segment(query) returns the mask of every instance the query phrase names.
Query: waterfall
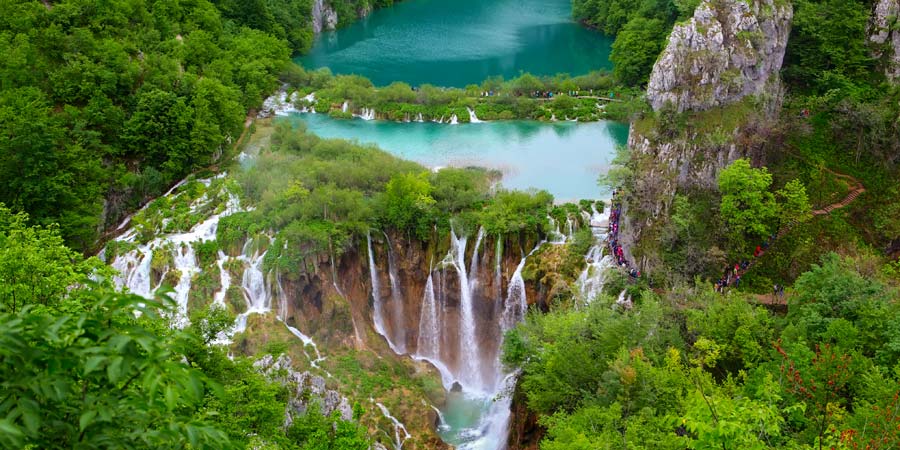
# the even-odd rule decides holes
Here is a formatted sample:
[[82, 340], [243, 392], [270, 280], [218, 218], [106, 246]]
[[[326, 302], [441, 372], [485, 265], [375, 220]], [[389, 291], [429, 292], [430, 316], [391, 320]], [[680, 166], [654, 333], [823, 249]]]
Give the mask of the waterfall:
[[149, 245], [148, 245], [118, 257], [113, 261], [111, 265], [118, 273], [113, 279], [115, 284], [120, 287], [126, 287], [133, 293], [149, 299], [152, 295], [151, 282], [151, 266], [153, 251]]
[[267, 251], [261, 253], [256, 250], [252, 239], [245, 244], [242, 255], [237, 258], [246, 264], [241, 283], [242, 291], [247, 304], [247, 310], [236, 317], [235, 333], [240, 333], [246, 330], [247, 318], [252, 314], [264, 314], [270, 312], [271, 297], [268, 284], [262, 271], [262, 266]]
[[368, 259], [370, 272], [370, 276], [372, 288], [373, 308], [373, 313], [374, 325], [377, 333], [383, 336], [386, 340], [390, 348], [397, 354], [403, 354], [398, 347], [396, 347], [391, 338], [385, 330], [384, 307], [380, 293], [381, 289], [373, 253], [372, 246], [371, 234], [367, 232]]
[[456, 114], [453, 114], [450, 119], [450, 120], [449, 124], [453, 125], [457, 125], [458, 123], [458, 118]]
[[471, 108], [467, 107], [470, 119], [470, 123], [482, 123], [485, 121], [480, 120], [476, 115], [475, 111]]
[[608, 269], [615, 266], [614, 258], [609, 255], [604, 255], [604, 250], [606, 246], [607, 237], [606, 233], [609, 219], [609, 208], [605, 208], [603, 213], [597, 212], [596, 207], [592, 205], [592, 213], [589, 221], [594, 237], [594, 243], [586, 256], [587, 265], [577, 280], [577, 285], [582, 298], [587, 303], [593, 301], [602, 291]]
[[392, 244], [387, 234], [383, 232], [388, 248], [389, 276], [391, 291], [391, 309], [392, 313], [394, 341], [400, 354], [406, 354], [406, 327], [404, 326], [405, 316], [403, 301], [404, 300], [400, 286], [398, 273], [396, 267]]
[[416, 117], [416, 122], [417, 122], [421, 123], [425, 121], [424, 120], [422, 113], [418, 113]]
[[[376, 401], [376, 404], [384, 416], [392, 422], [394, 427], [394, 450], [402, 450], [403, 443], [411, 437], [404, 424], [394, 417], [382, 403]], [[403, 435], [402, 438], [400, 432], [402, 431]]]
[[342, 105], [341, 111], [343, 112], [341, 113], [347, 113], [349, 105], [349, 102], [345, 100]]
[[566, 233], [567, 237], [571, 238], [574, 235], [575, 231], [575, 223], [573, 219], [569, 216], [567, 216], [566, 221]]
[[432, 273], [430, 271], [426, 282], [422, 310], [419, 326], [419, 333], [417, 347], [418, 349], [417, 354], [422, 357], [434, 359], [439, 359], [440, 341], [440, 331], [438, 321], [438, 308], [436, 303]]
[[369, 121], [373, 120], [376, 118], [376, 114], [374, 109], [372, 108], [361, 108], [361, 110], [360, 114], [355, 114], [355, 117], [361, 118], [361, 119]]
[[436, 412], [438, 419], [438, 429], [441, 430], [445, 430], [449, 428], [449, 427], [443, 414], [438, 408], [434, 406], [429, 404], [428, 406], [429, 406]]
[[553, 217], [548, 215], [548, 220], [550, 224], [551, 229], [549, 232], [550, 243], [555, 244], [561, 244], [566, 242], [566, 236], [560, 230], [559, 225]]
[[479, 361], [479, 347], [476, 337], [476, 324], [474, 314], [474, 305], [472, 297], [472, 291], [465, 263], [465, 256], [467, 241], [467, 236], [457, 237], [455, 231], [451, 225], [451, 249], [444, 261], [455, 268], [459, 279], [460, 293], [459, 350], [461, 363], [458, 372], [459, 381], [471, 388], [479, 390], [483, 387]]
[[224, 266], [224, 263], [229, 259], [222, 250], [218, 251], [216, 264], [220, 272], [220, 282], [221, 286], [220, 290], [216, 292], [213, 303], [219, 307], [227, 309], [225, 302], [225, 299], [227, 292], [231, 285], [231, 278], [230, 274]]
[[521, 260], [509, 282], [506, 299], [502, 316], [500, 322], [500, 328], [503, 333], [514, 327], [524, 316], [527, 306], [527, 302], [524, 281], [521, 274], [526, 262], [527, 256]]
[[485, 231], [483, 227], [480, 227], [476, 238], [475, 248], [474, 247], [468, 275], [469, 281], [469, 288], [472, 295], [474, 294], [479, 282], [479, 252]]

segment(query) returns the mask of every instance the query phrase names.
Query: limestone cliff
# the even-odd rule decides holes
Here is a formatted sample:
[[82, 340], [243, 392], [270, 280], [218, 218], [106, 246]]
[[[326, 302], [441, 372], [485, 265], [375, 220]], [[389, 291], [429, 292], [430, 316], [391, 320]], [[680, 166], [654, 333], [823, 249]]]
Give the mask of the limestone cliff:
[[772, 139], [783, 94], [779, 77], [793, 15], [791, 4], [783, 0], [703, 0], [690, 21], [675, 26], [666, 48], [655, 65], [648, 86], [647, 98], [656, 113], [632, 123], [628, 143], [632, 158], [633, 181], [627, 188], [625, 209], [620, 236], [628, 258], [637, 262], [640, 269], [650, 271], [658, 264], [652, 246], [654, 226], [664, 221], [676, 192], [715, 191], [719, 171], [738, 158], [749, 158], [756, 164], [764, 164], [767, 145]]
[[693, 17], [688, 22], [676, 25], [671, 33], [668, 44], [655, 65], [648, 85], [647, 96], [654, 109], [659, 110], [670, 102], [678, 112], [704, 110], [733, 103], [749, 95], [759, 94], [766, 90], [772, 76], [780, 70], [785, 52], [793, 11], [790, 3], [784, 0], [704, 0], [697, 8]]
[[873, 45], [873, 56], [882, 61], [884, 71], [887, 78], [894, 83], [900, 80], [900, 31], [897, 27], [897, 20], [900, 13], [900, 0], [879, 0], [876, 4], [870, 23], [869, 34], [870, 41]]
[[312, 17], [313, 33], [318, 34], [326, 30], [333, 30], [338, 23], [338, 15], [332, 6], [324, 0], [314, 0], [312, 7]]
[[279, 382], [288, 387], [291, 391], [285, 416], [285, 426], [290, 426], [295, 416], [303, 416], [313, 401], [318, 402], [322, 415], [328, 416], [337, 411], [341, 420], [348, 421], [353, 419], [353, 410], [347, 398], [334, 390], [327, 389], [325, 379], [307, 371], [301, 372], [294, 370], [290, 356], [282, 355], [275, 359], [272, 355], [266, 355], [254, 363], [254, 367], [271, 379]]

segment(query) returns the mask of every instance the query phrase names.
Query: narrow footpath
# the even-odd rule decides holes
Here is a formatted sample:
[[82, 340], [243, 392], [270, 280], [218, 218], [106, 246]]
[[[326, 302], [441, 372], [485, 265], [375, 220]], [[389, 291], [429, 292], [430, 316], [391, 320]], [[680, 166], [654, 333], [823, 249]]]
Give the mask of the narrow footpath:
[[[786, 235], [799, 221], [793, 220], [784, 225], [765, 242], [756, 248], [752, 257], [725, 268], [722, 278], [716, 282], [716, 290], [723, 293], [730, 287], [737, 287], [743, 275], [751, 269], [777, 240]], [[822, 168], [836, 177], [849, 181], [851, 188], [847, 195], [840, 201], [812, 211], [812, 217], [830, 214], [832, 211], [846, 207], [858, 198], [858, 196], [867, 191], [860, 181], [849, 175], [838, 173], [826, 168]], [[761, 299], [761, 303], [771, 303]], [[778, 301], [777, 295], [772, 301]]]

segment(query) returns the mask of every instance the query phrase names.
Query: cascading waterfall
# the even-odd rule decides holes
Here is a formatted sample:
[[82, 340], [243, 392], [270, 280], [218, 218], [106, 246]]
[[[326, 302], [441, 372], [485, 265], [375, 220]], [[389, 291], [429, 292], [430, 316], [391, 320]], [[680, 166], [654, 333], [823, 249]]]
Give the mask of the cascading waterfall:
[[388, 409], [380, 402], [376, 402], [377, 407], [379, 408], [385, 418], [391, 421], [394, 427], [394, 450], [402, 450], [403, 443], [411, 437], [406, 428], [405, 425], [392, 415]]
[[225, 262], [229, 259], [222, 250], [218, 251], [216, 264], [220, 272], [220, 280], [221, 288], [214, 296], [214, 304], [222, 308], [227, 308], [225, 302], [225, 298], [231, 285], [231, 277], [229, 272], [224, 266]]
[[[175, 269], [179, 271], [180, 277], [174, 289], [177, 308], [172, 318], [172, 324], [177, 327], [182, 327], [188, 324], [187, 313], [188, 300], [193, 276], [199, 272], [193, 244], [214, 239], [219, 221], [222, 217], [232, 214], [240, 210], [240, 204], [237, 197], [230, 193], [223, 213], [213, 215], [193, 227], [189, 232], [172, 234], [158, 237], [147, 244], [141, 245], [136, 249], [117, 257], [112, 261], [111, 266], [119, 271], [119, 275], [114, 277], [114, 283], [120, 288], [127, 287], [129, 291], [148, 299], [152, 298], [157, 287], [151, 287], [151, 263], [154, 252], [171, 248]], [[131, 230], [120, 238], [124, 242], [134, 242], [137, 237], [137, 230]], [[197, 201], [199, 203], [211, 200], [205, 196]], [[212, 179], [199, 181], [208, 184]], [[199, 208], [199, 204], [194, 204], [191, 209]]]
[[438, 307], [435, 296], [433, 278], [430, 270], [429, 275], [426, 282], [421, 317], [419, 327], [419, 333], [417, 345], [417, 355], [424, 358], [435, 359], [439, 359], [440, 341], [440, 331], [438, 321]]
[[469, 289], [472, 296], [474, 294], [479, 282], [479, 253], [482, 241], [484, 237], [485, 231], [483, 227], [480, 227], [476, 239], [475, 247], [474, 247], [468, 275], [469, 281]]
[[582, 299], [588, 303], [595, 299], [601, 292], [605, 281], [606, 273], [610, 268], [616, 266], [613, 257], [609, 255], [604, 255], [604, 250], [606, 246], [609, 215], [609, 208], [605, 208], [603, 213], [597, 212], [596, 207], [592, 206], [592, 213], [589, 221], [594, 237], [594, 243], [586, 256], [587, 265], [578, 278], [577, 283]]
[[457, 125], [458, 123], [458, 118], [456, 114], [453, 114], [450, 119], [449, 124], [453, 125]]
[[271, 297], [265, 275], [262, 271], [262, 266], [267, 250], [261, 253], [253, 248], [253, 240], [248, 240], [244, 247], [243, 253], [238, 259], [244, 262], [246, 266], [242, 279], [241, 285], [247, 305], [247, 310], [236, 318], [235, 332], [239, 333], [246, 330], [247, 319], [250, 314], [264, 314], [270, 312]]
[[405, 315], [403, 301], [403, 295], [401, 290], [394, 256], [393, 247], [387, 234], [383, 232], [385, 237], [388, 249], [388, 270], [391, 292], [391, 313], [393, 324], [392, 328], [394, 335], [393, 340], [400, 354], [406, 354], [406, 328], [404, 325]]
[[470, 123], [482, 123], [485, 121], [480, 120], [476, 115], [475, 111], [471, 108], [467, 107], [470, 119]]
[[416, 117], [416, 122], [423, 123], [424, 121], [423, 115], [422, 113], [418, 113]]
[[349, 106], [349, 102], [345, 100], [342, 105], [341, 111], [343, 112], [341, 113], [347, 113], [348, 111]]
[[549, 241], [552, 244], [561, 244], [566, 242], [567, 236], [562, 233], [557, 222], [552, 216], [548, 216], [548, 220], [550, 224]]
[[355, 116], [364, 120], [370, 121], [375, 120], [376, 116], [376, 112], [375, 112], [374, 108], [361, 108], [360, 114], [355, 114]]
[[371, 237], [371, 233], [367, 233], [367, 239], [368, 259], [370, 274], [373, 303], [373, 318], [376, 331], [385, 338], [390, 348], [397, 354], [404, 354], [405, 352], [395, 345], [385, 328], [384, 307], [380, 292], [381, 292], [380, 284], [378, 276], [377, 267], [375, 263]]
[[481, 390], [483, 385], [479, 362], [478, 344], [476, 340], [476, 324], [474, 314], [474, 305], [472, 297], [472, 291], [465, 262], [465, 255], [468, 238], [464, 235], [458, 237], [455, 231], [451, 225], [451, 249], [444, 261], [453, 267], [458, 274], [460, 289], [460, 308], [459, 342], [460, 364], [457, 376], [460, 383], [471, 389]]

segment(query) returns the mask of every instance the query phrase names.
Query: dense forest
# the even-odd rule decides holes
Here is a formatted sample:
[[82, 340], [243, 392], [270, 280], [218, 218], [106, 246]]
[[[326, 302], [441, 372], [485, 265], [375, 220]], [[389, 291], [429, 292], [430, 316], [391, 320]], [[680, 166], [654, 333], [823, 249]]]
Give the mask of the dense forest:
[[[4, 2], [0, 30], [0, 99], [2, 131], [0, 200], [15, 210], [28, 212], [32, 220], [45, 226], [56, 222], [67, 242], [76, 249], [91, 249], [100, 233], [148, 200], [154, 198], [190, 172], [217, 161], [242, 132], [246, 116], [279, 86], [278, 78], [288, 65], [291, 54], [309, 50], [313, 36], [310, 20], [311, 0], [236, 2], [185, 1], [155, 2], [48, 1]], [[391, 1], [333, 1], [342, 20], [352, 21], [361, 10], [390, 5]]]

